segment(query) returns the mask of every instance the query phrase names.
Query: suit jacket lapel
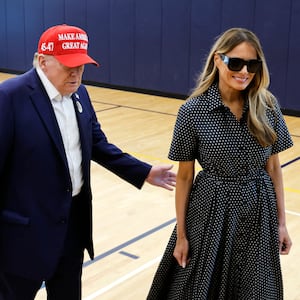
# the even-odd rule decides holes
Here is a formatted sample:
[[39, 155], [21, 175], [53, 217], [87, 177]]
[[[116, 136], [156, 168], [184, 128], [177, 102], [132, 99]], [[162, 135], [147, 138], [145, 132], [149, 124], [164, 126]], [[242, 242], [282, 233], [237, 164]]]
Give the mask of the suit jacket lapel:
[[72, 98], [75, 111], [79, 130], [81, 145], [82, 156], [82, 160], [83, 172], [84, 172], [89, 169], [88, 168], [89, 162], [88, 147], [86, 139], [87, 128], [86, 123], [86, 115], [85, 117], [86, 112], [84, 106], [81, 101], [78, 93], [74, 93], [71, 98]]
[[[48, 132], [49, 135], [53, 141], [67, 168], [67, 160], [60, 131], [55, 115], [54, 111], [49, 98], [41, 83], [37, 77], [37, 84], [33, 89], [30, 95], [31, 100], [40, 118]], [[38, 77], [37, 75], [34, 76]]]

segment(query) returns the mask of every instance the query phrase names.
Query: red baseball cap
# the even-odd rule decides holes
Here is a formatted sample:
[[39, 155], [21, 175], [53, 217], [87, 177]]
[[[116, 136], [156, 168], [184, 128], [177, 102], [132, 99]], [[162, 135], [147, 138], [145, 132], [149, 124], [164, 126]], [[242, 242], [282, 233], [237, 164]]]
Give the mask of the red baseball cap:
[[87, 54], [88, 44], [88, 37], [85, 31], [80, 28], [64, 24], [51, 27], [44, 32], [41, 36], [38, 45], [38, 53], [48, 55], [54, 56], [60, 63], [68, 67], [75, 67], [80, 66], [86, 64], [93, 64], [99, 67], [99, 64]]

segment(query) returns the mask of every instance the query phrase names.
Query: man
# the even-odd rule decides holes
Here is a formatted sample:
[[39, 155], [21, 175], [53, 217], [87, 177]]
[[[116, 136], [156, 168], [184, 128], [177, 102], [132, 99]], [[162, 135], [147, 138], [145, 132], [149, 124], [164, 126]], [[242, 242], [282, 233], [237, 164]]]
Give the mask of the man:
[[138, 188], [142, 188], [144, 181], [171, 190], [175, 183], [175, 174], [170, 171], [171, 166], [151, 166], [123, 152], [117, 147], [109, 143], [98, 122], [88, 94], [81, 82], [85, 64], [99, 64], [87, 54], [88, 42], [87, 34], [81, 28], [65, 25], [59, 25], [50, 28], [43, 33], [38, 44], [38, 53], [35, 59], [35, 68], [0, 85], [0, 267], [0, 300], [33, 300], [43, 280], [47, 290], [48, 300], [72, 300], [81, 299], [81, 277], [84, 248], [93, 259], [90, 172], [90, 161], [95, 161]]

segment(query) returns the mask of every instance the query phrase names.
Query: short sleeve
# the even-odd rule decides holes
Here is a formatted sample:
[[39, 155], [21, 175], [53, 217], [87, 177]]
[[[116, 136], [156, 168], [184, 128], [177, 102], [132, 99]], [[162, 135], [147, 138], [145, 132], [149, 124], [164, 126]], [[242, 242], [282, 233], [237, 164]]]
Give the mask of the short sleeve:
[[179, 161], [191, 161], [196, 158], [197, 148], [198, 143], [193, 124], [193, 119], [191, 115], [191, 110], [187, 104], [187, 102], [180, 107], [177, 117], [173, 134], [171, 145], [168, 156], [170, 160]]
[[276, 154], [285, 150], [293, 146], [293, 142], [292, 140], [285, 121], [277, 101], [276, 100], [275, 107], [275, 114], [274, 125], [273, 129], [274, 129], [277, 135], [277, 139], [275, 143], [272, 146], [272, 154]]

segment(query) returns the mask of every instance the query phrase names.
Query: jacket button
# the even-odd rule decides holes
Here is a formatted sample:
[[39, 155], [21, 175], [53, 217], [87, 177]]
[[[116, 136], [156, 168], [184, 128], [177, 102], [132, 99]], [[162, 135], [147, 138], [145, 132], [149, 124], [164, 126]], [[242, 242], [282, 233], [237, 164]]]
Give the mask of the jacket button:
[[65, 218], [61, 218], [59, 222], [61, 224], [66, 224], [67, 223]]

